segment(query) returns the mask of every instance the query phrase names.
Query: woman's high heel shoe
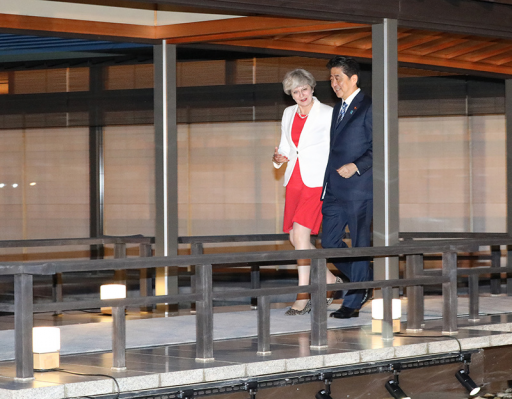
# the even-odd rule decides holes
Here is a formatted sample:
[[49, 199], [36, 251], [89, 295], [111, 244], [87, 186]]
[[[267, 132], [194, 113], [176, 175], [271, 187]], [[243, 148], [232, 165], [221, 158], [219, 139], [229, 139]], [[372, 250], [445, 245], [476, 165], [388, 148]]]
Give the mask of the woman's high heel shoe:
[[[326, 299], [327, 304], [327, 308], [333, 301], [334, 299], [333, 295], [334, 297], [335, 292], [332, 292], [332, 296]], [[341, 283], [343, 283], [343, 280], [338, 276], [336, 276], [335, 282], [336, 284]]]
[[307, 314], [311, 312], [311, 300], [308, 300], [306, 304], [302, 310], [293, 309], [291, 306], [285, 313], [285, 315], [290, 316], [303, 315]]

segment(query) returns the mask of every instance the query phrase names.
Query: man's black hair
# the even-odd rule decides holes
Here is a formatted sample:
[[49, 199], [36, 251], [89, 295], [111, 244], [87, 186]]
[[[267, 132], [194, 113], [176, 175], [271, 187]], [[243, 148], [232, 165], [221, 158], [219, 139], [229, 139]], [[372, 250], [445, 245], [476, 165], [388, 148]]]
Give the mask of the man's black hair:
[[327, 64], [328, 69], [336, 68], [340, 68], [344, 74], [350, 78], [354, 75], [357, 75], [358, 80], [357, 81], [357, 85], [359, 88], [360, 67], [358, 63], [353, 58], [342, 56], [336, 56], [330, 60]]

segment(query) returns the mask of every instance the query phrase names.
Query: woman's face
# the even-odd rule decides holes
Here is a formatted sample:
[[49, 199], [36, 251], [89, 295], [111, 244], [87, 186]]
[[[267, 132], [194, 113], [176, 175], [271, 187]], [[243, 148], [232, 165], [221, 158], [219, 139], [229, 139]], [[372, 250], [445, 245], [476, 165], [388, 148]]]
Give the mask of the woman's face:
[[313, 91], [310, 85], [305, 85], [303, 86], [299, 86], [293, 89], [291, 92], [292, 97], [300, 107], [307, 107], [312, 104], [313, 98]]

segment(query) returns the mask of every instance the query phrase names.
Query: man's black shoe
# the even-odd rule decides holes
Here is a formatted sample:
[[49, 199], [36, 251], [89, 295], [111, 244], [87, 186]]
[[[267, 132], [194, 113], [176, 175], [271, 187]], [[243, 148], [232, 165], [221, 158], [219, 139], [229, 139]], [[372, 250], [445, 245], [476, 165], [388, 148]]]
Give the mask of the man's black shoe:
[[359, 311], [360, 310], [342, 306], [340, 307], [341, 308], [330, 314], [330, 317], [341, 319], [346, 319], [359, 316]]
[[361, 307], [367, 302], [372, 299], [373, 299], [373, 289], [366, 289], [361, 302]]

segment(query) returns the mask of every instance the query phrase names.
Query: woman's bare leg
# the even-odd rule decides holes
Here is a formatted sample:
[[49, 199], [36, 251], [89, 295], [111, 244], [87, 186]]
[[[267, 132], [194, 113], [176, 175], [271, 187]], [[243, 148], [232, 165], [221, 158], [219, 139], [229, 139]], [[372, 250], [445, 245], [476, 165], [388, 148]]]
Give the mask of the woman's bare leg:
[[[290, 231], [290, 241], [296, 250], [312, 249], [312, 245], [310, 239], [311, 230], [297, 223], [293, 223], [293, 227]], [[309, 285], [310, 273], [310, 259], [297, 259], [298, 281], [298, 286]], [[309, 293], [302, 293], [298, 294], [295, 302], [292, 306], [292, 309], [301, 310], [304, 308], [309, 298]]]
[[[292, 230], [290, 230], [290, 241], [296, 250], [300, 250], [315, 249], [315, 246], [311, 242], [311, 229], [294, 222]], [[310, 281], [310, 259], [300, 259], [297, 261], [298, 277], [298, 285], [308, 285]], [[292, 309], [302, 310], [310, 297], [308, 293], [299, 293], [295, 302], [292, 306]], [[327, 284], [334, 284], [337, 278], [327, 268], [327, 274], [326, 278]]]

